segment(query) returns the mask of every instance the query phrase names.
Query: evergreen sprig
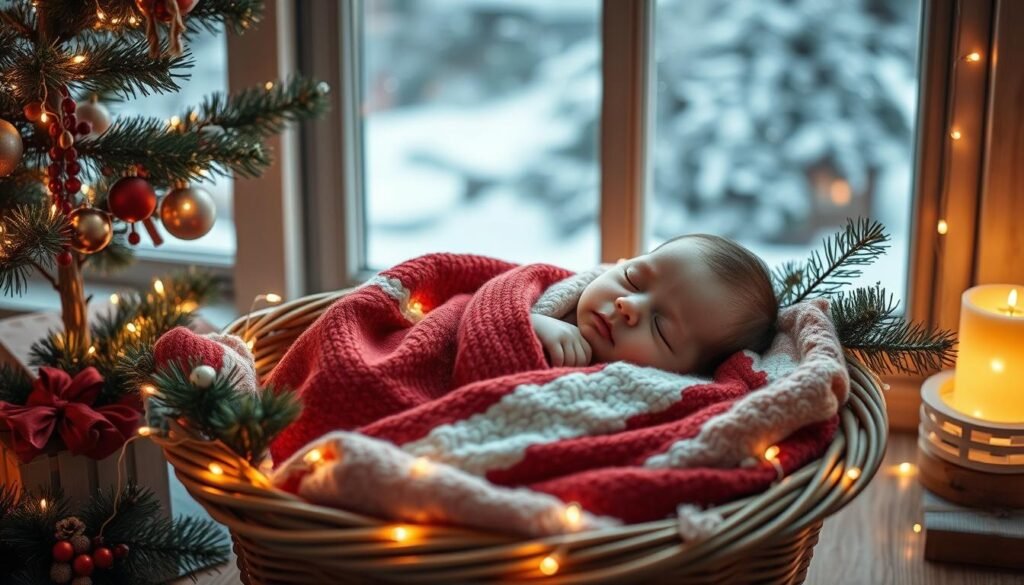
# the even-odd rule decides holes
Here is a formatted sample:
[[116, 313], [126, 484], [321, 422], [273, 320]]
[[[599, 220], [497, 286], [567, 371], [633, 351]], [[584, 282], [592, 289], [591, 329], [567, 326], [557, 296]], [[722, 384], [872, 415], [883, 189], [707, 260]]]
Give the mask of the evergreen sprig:
[[63, 213], [51, 213], [50, 207], [41, 205], [21, 205], [10, 211], [4, 211], [4, 217], [0, 218], [0, 288], [7, 294], [22, 294], [33, 269], [44, 271], [52, 269], [55, 263], [55, 258], [63, 249], [68, 237], [69, 226]]
[[830, 306], [831, 314], [841, 345], [852, 352], [868, 366], [878, 372], [901, 372], [919, 376], [955, 364], [955, 334], [949, 330], [932, 329], [922, 325], [908, 322], [898, 313], [899, 303], [877, 283], [874, 287], [861, 287], [849, 292], [838, 293], [831, 299]]
[[272, 438], [299, 416], [302, 407], [296, 394], [289, 390], [266, 386], [255, 393], [239, 391], [240, 375], [237, 371], [221, 372], [210, 386], [204, 389], [194, 386], [189, 379], [189, 373], [198, 363], [189, 363], [185, 368], [177, 362], [173, 361], [153, 374], [153, 381], [159, 392], [158, 396], [150, 399], [150, 412], [154, 419], [147, 422], [154, 428], [166, 429], [169, 418], [185, 417], [191, 428], [196, 429], [212, 440], [219, 440], [253, 465], [259, 465]]
[[[51, 21], [56, 23], [53, 33], [60, 38], [65, 39], [75, 36], [84, 36], [100, 33], [143, 37], [145, 33], [145, 17], [133, 0], [91, 0], [66, 2], [47, 2], [45, 8]], [[191, 12], [183, 16], [187, 36], [201, 30], [218, 31], [223, 26], [230, 27], [237, 35], [251, 28], [261, 20], [263, 12], [263, 0], [202, 0], [197, 3]]]
[[[32, 383], [27, 374], [21, 368], [5, 363], [0, 365], [0, 402], [6, 402], [20, 405], [25, 404], [32, 389]], [[2, 498], [0, 498], [0, 504], [2, 504]]]
[[[135, 97], [137, 92], [145, 96], [151, 93], [168, 93], [180, 90], [178, 80], [187, 80], [190, 76], [183, 71], [194, 67], [194, 61], [189, 51], [178, 57], [160, 57], [155, 59], [147, 56], [148, 45], [145, 39], [129, 39], [119, 36], [98, 39], [92, 38], [78, 42], [67, 51], [65, 60], [60, 63], [69, 76], [68, 83], [92, 93], [112, 93], [125, 97]], [[84, 62], [75, 63], [74, 56], [85, 56]]]
[[325, 83], [297, 76], [283, 83], [273, 83], [269, 90], [264, 86], [253, 87], [233, 95], [217, 92], [207, 97], [199, 107], [184, 113], [181, 117], [187, 130], [198, 129], [211, 125], [243, 134], [255, 134], [263, 137], [278, 133], [283, 129], [286, 123], [318, 116], [326, 110], [328, 88]]
[[844, 229], [823, 241], [823, 249], [813, 251], [804, 263], [790, 262], [784, 264], [773, 272], [773, 282], [780, 306], [788, 306], [809, 298], [833, 295], [851, 281], [861, 276], [860, 266], [869, 265], [886, 251], [890, 239], [882, 224], [872, 219], [861, 218], [855, 221], [849, 218]]

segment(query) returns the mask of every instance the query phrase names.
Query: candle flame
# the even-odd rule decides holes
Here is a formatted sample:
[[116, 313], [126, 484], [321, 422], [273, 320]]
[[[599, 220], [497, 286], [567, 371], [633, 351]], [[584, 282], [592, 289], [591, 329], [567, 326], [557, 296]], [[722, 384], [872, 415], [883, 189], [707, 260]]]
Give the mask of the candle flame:
[[1016, 307], [1018, 296], [1018, 292], [1016, 288], [1013, 288], [1008, 295], [1008, 301], [1009, 308], [1013, 311]]

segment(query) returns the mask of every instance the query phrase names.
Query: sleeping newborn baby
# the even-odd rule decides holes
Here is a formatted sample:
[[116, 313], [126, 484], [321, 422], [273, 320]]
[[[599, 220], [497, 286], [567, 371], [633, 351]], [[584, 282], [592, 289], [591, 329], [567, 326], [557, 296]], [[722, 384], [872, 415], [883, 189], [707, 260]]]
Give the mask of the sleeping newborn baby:
[[536, 313], [531, 315], [531, 322], [551, 366], [585, 366], [592, 363], [622, 361], [679, 373], [708, 372], [722, 359], [742, 349], [763, 353], [773, 340], [778, 308], [768, 269], [763, 261], [741, 245], [722, 237], [703, 234], [690, 234], [669, 240], [647, 254], [623, 261], [603, 272], [584, 288], [574, 311], [570, 311], [560, 319]]

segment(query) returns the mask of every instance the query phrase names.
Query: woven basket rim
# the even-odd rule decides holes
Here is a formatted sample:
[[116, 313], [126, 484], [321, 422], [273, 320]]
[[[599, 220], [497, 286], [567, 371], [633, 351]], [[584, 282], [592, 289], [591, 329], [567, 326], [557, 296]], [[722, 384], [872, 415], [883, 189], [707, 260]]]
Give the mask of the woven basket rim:
[[[778, 577], [805, 572], [821, 521], [853, 500], [868, 484], [881, 465], [887, 439], [888, 423], [880, 379], [850, 352], [846, 354], [852, 388], [841, 410], [839, 429], [825, 454], [762, 492], [709, 509], [725, 519], [711, 535], [697, 542], [683, 542], [674, 518], [539, 538], [494, 533], [470, 528], [397, 522], [312, 504], [271, 486], [260, 472], [221, 443], [206, 440], [178, 426], [165, 437], [154, 436], [190, 494], [216, 519], [230, 528], [246, 582], [318, 583], [342, 573], [363, 578], [437, 583], [511, 578], [518, 581], [545, 578], [537, 569], [540, 560], [553, 553], [563, 562], [556, 581], [564, 584], [615, 581], [659, 573], [710, 582], [733, 579], [737, 561], [756, 563], [752, 551], [780, 545], [779, 555], [793, 558]], [[260, 376], [267, 374], [292, 343], [335, 300], [353, 289], [311, 295], [240, 318], [224, 329], [252, 342]], [[396, 543], [390, 533], [398, 524], [416, 532], [409, 542]], [[224, 473], [215, 476], [207, 467], [212, 460], [220, 462]]]

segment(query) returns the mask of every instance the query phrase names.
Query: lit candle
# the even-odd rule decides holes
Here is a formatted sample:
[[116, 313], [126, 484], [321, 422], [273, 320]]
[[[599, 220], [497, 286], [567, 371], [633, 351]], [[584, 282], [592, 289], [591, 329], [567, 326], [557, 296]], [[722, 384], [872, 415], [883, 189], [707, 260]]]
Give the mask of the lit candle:
[[1019, 383], [1024, 377], [1024, 308], [1017, 306], [1018, 291], [1024, 291], [1024, 286], [1016, 285], [994, 284], [975, 287], [963, 292], [959, 329], [959, 346], [951, 404], [955, 408], [971, 416], [997, 422], [1024, 422], [1024, 392]]

